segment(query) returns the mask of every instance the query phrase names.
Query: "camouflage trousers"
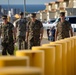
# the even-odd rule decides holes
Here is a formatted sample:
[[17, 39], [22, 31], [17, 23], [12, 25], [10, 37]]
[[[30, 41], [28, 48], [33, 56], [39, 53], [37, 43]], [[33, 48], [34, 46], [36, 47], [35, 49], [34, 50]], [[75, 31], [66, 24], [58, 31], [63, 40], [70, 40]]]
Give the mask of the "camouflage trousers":
[[30, 49], [34, 46], [40, 46], [40, 39], [32, 39], [28, 41], [28, 49]]
[[14, 43], [12, 42], [8, 43], [2, 43], [2, 55], [8, 55], [6, 54], [14, 55]]
[[19, 50], [23, 49], [27, 49], [27, 42], [25, 40], [25, 36], [19, 36], [18, 39], [18, 48]]

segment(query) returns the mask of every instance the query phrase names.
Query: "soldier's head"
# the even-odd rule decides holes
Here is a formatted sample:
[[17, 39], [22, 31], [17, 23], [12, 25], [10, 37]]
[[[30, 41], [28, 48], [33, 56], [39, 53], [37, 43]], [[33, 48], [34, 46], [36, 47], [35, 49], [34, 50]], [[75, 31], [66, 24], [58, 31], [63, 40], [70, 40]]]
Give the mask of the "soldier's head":
[[23, 19], [24, 14], [25, 13], [21, 12], [19, 14], [21, 19], [22, 17]]
[[2, 18], [4, 23], [7, 23], [8, 19], [7, 20], [7, 15], [3, 15]]
[[60, 12], [60, 17], [63, 21], [65, 18], [65, 12]]
[[31, 13], [31, 19], [34, 20], [36, 19], [36, 13]]

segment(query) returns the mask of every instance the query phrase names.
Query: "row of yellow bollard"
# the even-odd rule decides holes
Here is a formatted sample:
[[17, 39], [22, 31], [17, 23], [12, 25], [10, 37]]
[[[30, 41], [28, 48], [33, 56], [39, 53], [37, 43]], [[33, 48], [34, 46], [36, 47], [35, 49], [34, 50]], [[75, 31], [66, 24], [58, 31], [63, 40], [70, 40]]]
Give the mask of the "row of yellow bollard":
[[[25, 56], [26, 57], [14, 56], [1, 56], [0, 59], [0, 75], [42, 75], [42, 70], [41, 69], [37, 67], [31, 66], [30, 66], [29, 62], [30, 64], [29, 57]], [[45, 55], [42, 55], [42, 59], [43, 57]], [[43, 52], [41, 51], [41, 53], [45, 53]], [[38, 56], [37, 57], [38, 59]], [[36, 59], [35, 58], [35, 60], [36, 60]], [[41, 61], [41, 60], [40, 59], [40, 61]], [[39, 61], [39, 63], [40, 63], [40, 62]], [[41, 66], [41, 65], [40, 64], [40, 66]]]
[[75, 61], [76, 55], [76, 50], [75, 52], [76, 46], [76, 37], [74, 36], [75, 37], [68, 38], [61, 40], [49, 43], [50, 44], [44, 44], [41, 46], [36, 46], [32, 47], [32, 50], [24, 50], [16, 51], [16, 56], [8, 56], [0, 57], [1, 61], [0, 59], [0, 75], [76, 75], [76, 71], [75, 73], [76, 67], [76, 59]]
[[[36, 64], [38, 65], [36, 65], [35, 66], [36, 67], [40, 67], [42, 70], [42, 75], [76, 75], [76, 71], [75, 73], [76, 67], [76, 59], [75, 61], [76, 54], [76, 50], [75, 52], [76, 46], [76, 37], [74, 36], [75, 37], [68, 38], [58, 41], [52, 42], [48, 44], [43, 44], [42, 46], [38, 46], [32, 47], [32, 50], [30, 51], [44, 51], [44, 59], [41, 59], [45, 61], [42, 62], [41, 60], [40, 64], [41, 63], [45, 64], [43, 66], [43, 68], [39, 66], [37, 63], [33, 63]], [[22, 54], [20, 51], [17, 51], [16, 54], [18, 56], [28, 56], [27, 53], [27, 51], [23, 51], [26, 53], [23, 55]], [[39, 57], [36, 59], [34, 59], [35, 57], [31, 60], [35, 61], [34, 60], [38, 62], [39, 63], [39, 61], [40, 57]], [[33, 66], [35, 65], [31, 65], [32, 66]], [[19, 53], [21, 54], [18, 54]]]
[[45, 66], [44, 68], [45, 64], [44, 65], [45, 61], [44, 58], [45, 60], [44, 55], [45, 57], [44, 52], [45, 51], [38, 51], [26, 50], [19, 50], [21, 51], [16, 51], [16, 56], [28, 56], [30, 60], [29, 66], [30, 65], [32, 67], [36, 67], [41, 69], [41, 74], [39, 75], [44, 75], [44, 70]]
[[[0, 56], [0, 75], [42, 75], [42, 69], [44, 69], [44, 67], [43, 64], [44, 62], [43, 61], [45, 60], [41, 60], [44, 59], [44, 52], [43, 51], [32, 51], [32, 52], [30, 50], [25, 51], [28, 53], [27, 56], [24, 56], [25, 55], [25, 52], [24, 51], [21, 51], [21, 54], [24, 54], [24, 55], [21, 55], [20, 54], [18, 56], [16, 55], [16, 56]], [[39, 61], [38, 63], [37, 66], [34, 64], [37, 63], [37, 61], [35, 61], [37, 57]], [[31, 65], [30, 65], [30, 62], [31, 62]], [[41, 62], [43, 62], [42, 65]], [[23, 58], [22, 56], [24, 56]], [[33, 61], [31, 62], [31, 60]], [[35, 53], [37, 53], [35, 54]], [[33, 59], [33, 58], [35, 58]], [[32, 59], [30, 60], [30, 59]], [[31, 54], [31, 55], [30, 55]], [[30, 56], [29, 55], [30, 55]], [[40, 56], [40, 57], [39, 57]], [[35, 66], [36, 66], [36, 67]]]

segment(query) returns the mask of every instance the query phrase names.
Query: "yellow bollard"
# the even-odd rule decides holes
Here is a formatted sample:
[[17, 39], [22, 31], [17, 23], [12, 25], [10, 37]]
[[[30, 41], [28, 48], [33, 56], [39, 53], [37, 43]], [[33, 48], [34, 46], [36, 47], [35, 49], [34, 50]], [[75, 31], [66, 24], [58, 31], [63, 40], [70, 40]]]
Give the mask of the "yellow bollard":
[[44, 47], [46, 46], [47, 48], [47, 46], [51, 47], [55, 47], [55, 75], [62, 75], [62, 45], [58, 44], [50, 44], [52, 45], [48, 44], [41, 45]]
[[74, 39], [70, 38], [67, 39], [70, 40], [71, 40], [71, 64], [72, 66], [71, 67], [72, 75], [74, 75]]
[[72, 73], [72, 64], [71, 61], [72, 63], [71, 58], [71, 54], [72, 56], [71, 51], [72, 47], [71, 46], [71, 40], [65, 39], [64, 40], [67, 44], [67, 75], [71, 75]]
[[56, 42], [50, 42], [50, 44], [54, 44]]
[[74, 75], [76, 75], [76, 37], [71, 37], [74, 41]]
[[44, 64], [45, 66], [44, 59], [44, 51], [38, 51], [26, 50], [18, 50], [20, 51], [16, 51], [16, 56], [28, 56], [30, 60], [30, 66], [37, 67], [41, 68], [42, 72], [42, 75], [44, 75]]
[[36, 46], [31, 48], [33, 49], [31, 50], [37, 50], [35, 51], [39, 50], [43, 50], [45, 54], [45, 63], [44, 61], [45, 64], [44, 75], [55, 75], [55, 48], [53, 47], [46, 47]]
[[54, 43], [59, 44], [63, 45], [62, 46], [62, 75], [67, 75], [67, 43], [62, 41], [57, 41]]
[[30, 67], [7, 67], [3, 68], [0, 68], [0, 75], [43, 75], [41, 73], [41, 69], [40, 68]]
[[22, 57], [10, 56], [0, 56], [0, 67], [4, 67], [13, 66], [29, 66], [29, 58], [27, 57]]

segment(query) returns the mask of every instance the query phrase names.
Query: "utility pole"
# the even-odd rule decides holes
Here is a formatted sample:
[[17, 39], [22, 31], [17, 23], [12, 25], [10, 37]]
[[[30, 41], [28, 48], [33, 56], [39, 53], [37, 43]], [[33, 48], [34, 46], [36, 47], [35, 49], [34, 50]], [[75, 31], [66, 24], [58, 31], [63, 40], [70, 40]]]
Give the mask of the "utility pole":
[[25, 16], [26, 11], [26, 0], [24, 0], [24, 18], [26, 15]]
[[8, 1], [8, 12], [10, 8], [9, 7], [9, 0]]
[[73, 2], [74, 4], [74, 0], [70, 0], [72, 1], [72, 15], [74, 15], [73, 12], [74, 6]]

